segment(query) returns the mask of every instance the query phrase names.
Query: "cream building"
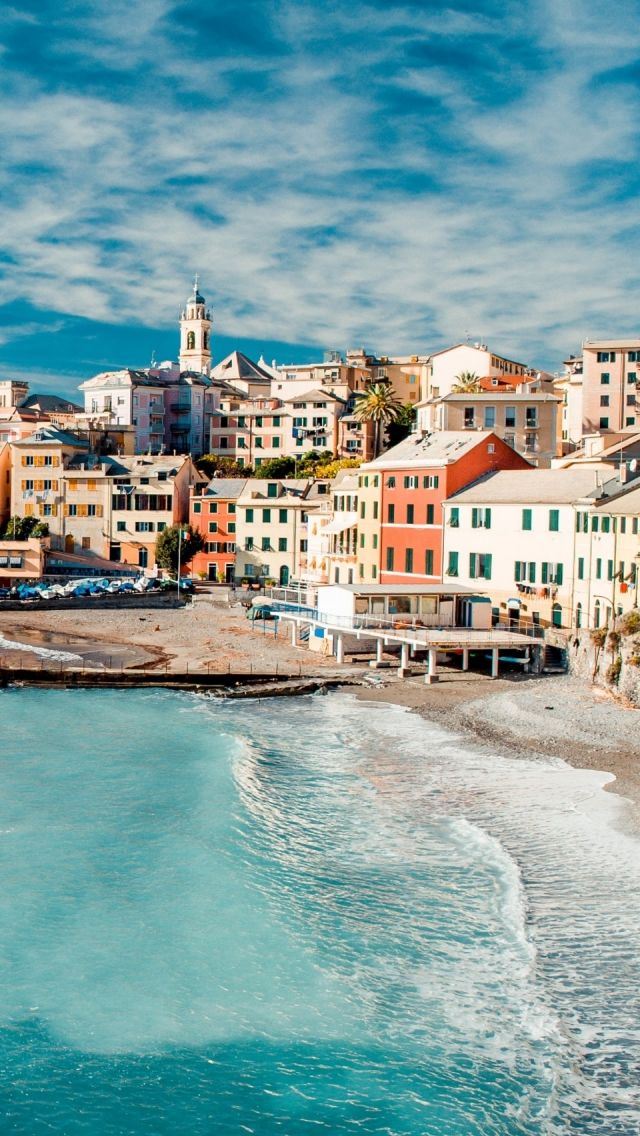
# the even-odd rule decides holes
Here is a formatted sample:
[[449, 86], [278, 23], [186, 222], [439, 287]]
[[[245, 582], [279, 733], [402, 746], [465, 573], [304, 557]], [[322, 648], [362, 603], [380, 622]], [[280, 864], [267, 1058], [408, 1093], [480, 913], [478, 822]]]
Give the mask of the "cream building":
[[460, 374], [465, 373], [475, 374], [480, 378], [490, 377], [519, 376], [523, 377], [534, 374], [525, 364], [508, 359], [491, 351], [487, 345], [479, 342], [474, 344], [470, 343], [462, 343], [432, 354], [426, 366], [421, 399], [438, 398], [450, 394]]
[[561, 443], [559, 435], [560, 397], [545, 393], [527, 391], [522, 392], [517, 388], [507, 393], [449, 394], [443, 397], [426, 401], [418, 408], [418, 428], [430, 431], [492, 431], [531, 463], [541, 468], [549, 467], [553, 459], [561, 454]]
[[328, 547], [326, 566], [327, 583], [336, 584], [353, 584], [358, 582], [358, 563], [360, 553], [358, 539], [359, 514], [358, 507], [358, 472], [351, 470], [340, 470], [332, 484], [332, 519], [325, 531]]
[[443, 504], [444, 518], [443, 579], [481, 588], [489, 594], [501, 618], [519, 618], [528, 622], [567, 627], [572, 625], [574, 606], [574, 566], [576, 550], [576, 502], [602, 494], [603, 478], [610, 478], [610, 470], [604, 466], [551, 470], [512, 471], [490, 474], [471, 487], [453, 496]]
[[583, 387], [583, 413], [582, 434], [623, 431], [636, 432], [640, 427], [640, 409], [638, 405], [638, 386], [640, 378], [640, 338], [627, 339], [622, 338], [584, 342], [582, 351]]
[[267, 480], [254, 478], [247, 481], [244, 490], [236, 501], [236, 578], [242, 580], [272, 580], [283, 586], [300, 577], [302, 558], [306, 553], [308, 537], [308, 518], [313, 511], [320, 508], [328, 493], [328, 482], [314, 482], [310, 479]]
[[595, 500], [584, 500], [575, 504], [575, 526], [576, 530], [573, 609], [573, 622], [576, 627], [596, 628], [612, 624], [612, 616], [622, 614], [638, 607], [638, 591], [640, 560], [640, 486], [636, 475], [631, 483], [625, 484], [616, 476], [602, 486], [602, 495]]

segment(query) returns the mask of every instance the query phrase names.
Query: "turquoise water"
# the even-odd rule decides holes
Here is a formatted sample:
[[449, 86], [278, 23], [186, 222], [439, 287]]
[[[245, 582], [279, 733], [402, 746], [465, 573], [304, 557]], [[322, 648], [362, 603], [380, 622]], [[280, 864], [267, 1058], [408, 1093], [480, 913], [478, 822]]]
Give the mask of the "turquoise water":
[[172, 693], [9, 690], [0, 693], [3, 727], [0, 754], [0, 1062], [0, 1130], [4, 1133], [124, 1134], [331, 1133], [472, 1136], [578, 1133], [614, 1136], [638, 1132], [637, 1063], [640, 1050], [638, 846], [613, 827], [622, 805], [600, 790], [601, 776], [535, 762], [520, 762], [474, 750], [470, 743], [399, 710], [356, 703], [347, 696], [225, 703]]

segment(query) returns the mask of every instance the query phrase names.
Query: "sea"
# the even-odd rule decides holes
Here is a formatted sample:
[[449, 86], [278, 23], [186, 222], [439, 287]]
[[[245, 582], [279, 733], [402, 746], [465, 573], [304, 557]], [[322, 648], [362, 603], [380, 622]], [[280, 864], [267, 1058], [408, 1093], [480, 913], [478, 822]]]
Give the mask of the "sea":
[[626, 803], [603, 789], [608, 775], [499, 753], [393, 706], [359, 702], [349, 694], [229, 701], [180, 692], [11, 689], [0, 690], [0, 1132], [5, 1136], [165, 1136], [343, 1134], [401, 1136], [631, 1136], [640, 1132], [640, 862], [638, 840], [625, 829]]

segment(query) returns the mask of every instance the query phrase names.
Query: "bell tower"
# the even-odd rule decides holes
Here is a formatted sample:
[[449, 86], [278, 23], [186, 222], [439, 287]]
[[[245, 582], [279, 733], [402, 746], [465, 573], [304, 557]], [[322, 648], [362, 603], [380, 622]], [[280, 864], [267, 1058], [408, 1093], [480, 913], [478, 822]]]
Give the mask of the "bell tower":
[[196, 273], [193, 286], [193, 291], [180, 315], [180, 344], [179, 365], [181, 371], [191, 371], [209, 374], [211, 366], [211, 353], [210, 338], [212, 325], [209, 311], [206, 307], [205, 300], [198, 290], [199, 277]]

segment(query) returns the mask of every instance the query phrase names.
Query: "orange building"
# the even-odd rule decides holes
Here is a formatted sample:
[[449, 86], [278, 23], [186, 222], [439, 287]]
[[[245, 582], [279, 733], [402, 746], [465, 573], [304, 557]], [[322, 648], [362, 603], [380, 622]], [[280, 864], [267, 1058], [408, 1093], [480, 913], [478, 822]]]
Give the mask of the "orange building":
[[213, 478], [207, 487], [197, 486], [193, 489], [190, 501], [189, 520], [192, 527], [200, 532], [205, 543], [203, 551], [194, 556], [190, 570], [192, 575], [200, 576], [212, 581], [232, 582], [235, 574], [236, 550], [236, 502], [246, 485], [246, 479], [235, 479]]
[[414, 581], [429, 583], [442, 580], [443, 517], [442, 502], [486, 473], [497, 470], [530, 469], [530, 464], [492, 432], [477, 432], [473, 435], [456, 431], [443, 431], [423, 436], [414, 434], [359, 470], [359, 542], [360, 578], [386, 584]]

